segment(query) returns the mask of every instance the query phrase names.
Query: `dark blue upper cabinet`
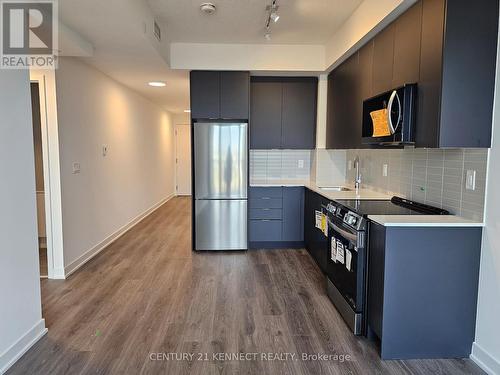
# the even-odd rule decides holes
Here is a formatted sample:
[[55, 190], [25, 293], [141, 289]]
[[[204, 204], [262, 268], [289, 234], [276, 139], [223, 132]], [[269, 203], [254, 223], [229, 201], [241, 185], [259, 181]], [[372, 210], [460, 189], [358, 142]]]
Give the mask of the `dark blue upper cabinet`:
[[317, 80], [308, 79], [303, 81], [295, 82], [287, 82], [283, 84], [282, 111], [282, 149], [315, 149], [317, 104]]
[[[362, 101], [373, 95], [410, 83], [417, 83], [418, 89], [416, 116], [415, 147], [442, 148], [491, 147], [493, 104], [496, 66], [499, 13], [499, 2], [491, 0], [420, 0], [378, 34], [368, 43], [329, 74], [326, 148], [361, 148], [360, 139]], [[371, 89], [366, 87], [371, 80]], [[355, 64], [358, 55], [359, 64]]]
[[[467, 0], [446, 1], [444, 20], [444, 38], [441, 64], [435, 68], [442, 68], [441, 83], [440, 119], [438, 124], [433, 124], [439, 128], [438, 137], [434, 144], [428, 143], [422, 146], [457, 147], [491, 147], [493, 104], [495, 89], [496, 66], [499, 12], [499, 2], [494, 0], [480, 0], [471, 2]], [[439, 20], [437, 24], [442, 25]], [[427, 11], [424, 16], [428, 15]]]
[[211, 71], [192, 71], [190, 75], [190, 87], [191, 109], [191, 117], [195, 119], [220, 119], [220, 76], [219, 72]]
[[249, 72], [229, 72], [207, 71], [191, 71], [190, 78], [191, 116], [194, 119], [233, 119], [246, 120], [249, 116]]
[[251, 81], [251, 110], [250, 123], [251, 149], [315, 149], [317, 101], [317, 77], [253, 77]]
[[221, 92], [220, 95], [220, 117], [223, 119], [248, 119], [249, 115], [249, 104], [250, 80], [249, 73], [236, 71], [237, 72], [221, 72], [220, 81]]
[[282, 87], [281, 82], [252, 82], [251, 87], [251, 97], [250, 136], [250, 149], [277, 149], [281, 148], [281, 115], [282, 117], [281, 109]]

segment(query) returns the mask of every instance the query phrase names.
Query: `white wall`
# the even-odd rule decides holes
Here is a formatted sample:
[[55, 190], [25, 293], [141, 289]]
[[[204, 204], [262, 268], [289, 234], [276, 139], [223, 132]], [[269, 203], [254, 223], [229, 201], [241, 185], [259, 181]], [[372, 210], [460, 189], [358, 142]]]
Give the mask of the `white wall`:
[[326, 136], [327, 114], [328, 85], [328, 74], [320, 74], [318, 78], [318, 86], [317, 109], [316, 139], [316, 148], [320, 149], [324, 149], [326, 146]]
[[35, 181], [32, 123], [31, 114], [30, 84], [28, 71], [10, 71], [0, 70], [0, 214], [0, 374], [42, 335], [46, 332], [44, 322], [41, 315], [41, 304], [39, 274], [36, 214]]
[[172, 116], [172, 120], [175, 126], [178, 125], [190, 125], [191, 123], [191, 118], [189, 113], [184, 113], [180, 114], [175, 114]]
[[486, 202], [485, 219], [486, 225], [483, 232], [477, 318], [476, 331], [476, 337], [471, 358], [490, 374], [500, 374], [500, 213], [499, 209], [500, 205], [500, 99], [500, 52], [497, 56], [497, 71], [495, 101], [493, 117], [493, 144], [489, 154], [488, 177], [486, 192]]
[[170, 49], [171, 69], [235, 70], [286, 72], [290, 71], [299, 72], [322, 72], [325, 67], [325, 47], [321, 45], [287, 45], [265, 44], [227, 44], [181, 43], [172, 43]]
[[[147, 211], [174, 193], [174, 131], [171, 115], [146, 99], [116, 82], [102, 73], [74, 58], [61, 58], [56, 76], [61, 165], [62, 200], [64, 243], [64, 260], [66, 273], [70, 273], [121, 233], [123, 228]], [[72, 173], [72, 162], [80, 162], [81, 172], [77, 174]], [[108, 154], [104, 157], [101, 149], [105, 143], [108, 147]]]

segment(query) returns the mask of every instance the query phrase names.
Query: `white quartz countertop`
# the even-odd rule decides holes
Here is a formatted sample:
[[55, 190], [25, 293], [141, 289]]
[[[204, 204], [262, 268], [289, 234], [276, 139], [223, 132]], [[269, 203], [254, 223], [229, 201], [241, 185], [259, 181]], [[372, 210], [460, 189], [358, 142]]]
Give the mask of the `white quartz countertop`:
[[[483, 227], [485, 222], [471, 220], [461, 217], [453, 215], [369, 215], [368, 218], [374, 222], [387, 227]], [[322, 190], [318, 185], [311, 181], [289, 180], [283, 180], [261, 181], [251, 181], [250, 186], [261, 187], [284, 186], [304, 186], [330, 200], [352, 199], [371, 200], [390, 200], [392, 196], [385, 193], [378, 192], [368, 189], [360, 189], [358, 193], [353, 189], [349, 191], [332, 191]], [[342, 187], [347, 185], [338, 185]]]
[[351, 187], [344, 184], [340, 184], [337, 186], [345, 186], [350, 188], [352, 190], [346, 191], [341, 191], [323, 190], [313, 182], [309, 181], [293, 180], [274, 180], [270, 181], [251, 181], [250, 186], [255, 187], [289, 186], [304, 186], [328, 199], [335, 200], [343, 199], [372, 200], [390, 200], [393, 196], [383, 193], [382, 193], [367, 189], [360, 189], [358, 193]]
[[484, 223], [481, 221], [476, 221], [453, 215], [369, 215], [368, 218], [374, 222], [387, 227], [483, 227]]
[[369, 189], [365, 189], [361, 188], [357, 193], [355, 189], [348, 186], [351, 190], [347, 191], [340, 191], [324, 190], [314, 183], [309, 182], [304, 186], [328, 199], [335, 200], [343, 200], [341, 199], [349, 200], [389, 200], [393, 197], [385, 193], [374, 191]]

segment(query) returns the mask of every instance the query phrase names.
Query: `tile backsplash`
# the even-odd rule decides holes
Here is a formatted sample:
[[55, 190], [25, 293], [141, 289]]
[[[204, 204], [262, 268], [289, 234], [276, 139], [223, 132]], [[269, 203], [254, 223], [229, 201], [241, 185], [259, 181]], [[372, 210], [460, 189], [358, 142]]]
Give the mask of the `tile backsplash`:
[[[389, 192], [419, 202], [446, 209], [454, 214], [477, 220], [483, 220], [484, 210], [487, 163], [488, 157], [488, 150], [484, 149], [414, 149], [410, 148], [394, 150], [347, 150], [346, 167], [347, 184], [355, 181], [354, 159], [359, 154], [362, 179], [362, 185], [378, 191]], [[476, 171], [475, 190], [467, 190], [465, 181], [467, 170]], [[383, 175], [384, 165], [387, 165], [387, 176]]]
[[311, 153], [314, 151], [306, 150], [250, 150], [250, 181], [258, 181], [271, 183], [275, 180], [309, 180], [311, 172]]
[[325, 186], [342, 185], [345, 183], [346, 175], [346, 150], [335, 150], [317, 149], [314, 153], [313, 172], [315, 172], [314, 176], [312, 176], [318, 186]]

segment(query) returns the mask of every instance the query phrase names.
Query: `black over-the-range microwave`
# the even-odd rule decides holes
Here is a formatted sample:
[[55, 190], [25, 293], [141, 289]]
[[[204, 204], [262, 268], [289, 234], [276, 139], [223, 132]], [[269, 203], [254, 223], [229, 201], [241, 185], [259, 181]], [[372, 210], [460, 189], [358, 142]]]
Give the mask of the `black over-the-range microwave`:
[[401, 146], [406, 145], [413, 145], [415, 141], [415, 131], [417, 88], [417, 84], [407, 84], [403, 86], [378, 95], [364, 101], [363, 106], [362, 135], [362, 140], [363, 144], [374, 145]]

